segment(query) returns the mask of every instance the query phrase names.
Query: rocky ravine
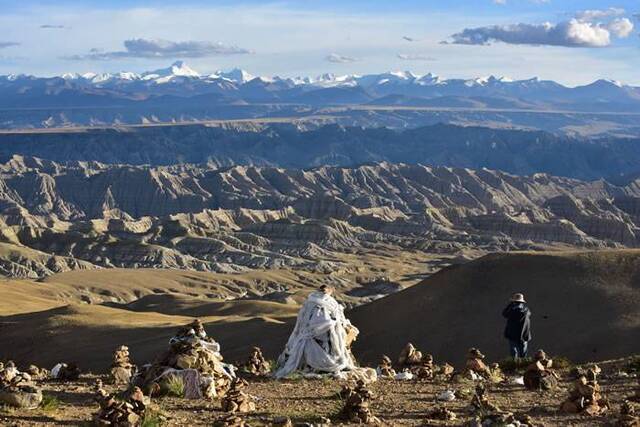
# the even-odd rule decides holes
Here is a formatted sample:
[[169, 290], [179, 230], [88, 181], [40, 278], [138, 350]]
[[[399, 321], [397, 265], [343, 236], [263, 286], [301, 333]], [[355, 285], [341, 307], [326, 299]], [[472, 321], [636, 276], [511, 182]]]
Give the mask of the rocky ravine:
[[220, 169], [210, 166], [188, 165], [153, 167], [77, 162], [65, 164], [33, 158], [15, 156], [0, 167], [0, 268], [5, 276], [36, 277], [77, 268], [118, 267], [174, 268], [205, 271], [236, 272], [250, 269], [281, 268], [323, 273], [349, 272], [355, 274], [362, 269], [359, 259], [366, 254], [387, 257], [400, 253], [428, 253], [448, 257], [466, 257], [466, 250], [488, 251], [537, 248], [552, 245], [587, 247], [637, 247], [640, 218], [640, 180], [619, 187], [603, 181], [587, 182], [538, 174], [524, 178], [496, 171], [383, 163], [349, 168], [325, 166], [307, 170], [241, 166]]

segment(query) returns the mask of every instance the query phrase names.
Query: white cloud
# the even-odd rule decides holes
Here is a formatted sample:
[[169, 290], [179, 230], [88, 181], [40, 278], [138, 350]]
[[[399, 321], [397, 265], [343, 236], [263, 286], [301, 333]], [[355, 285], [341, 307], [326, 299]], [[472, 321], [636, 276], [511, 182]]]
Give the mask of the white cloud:
[[358, 62], [360, 59], [354, 57], [346, 56], [335, 53], [332, 53], [325, 57], [326, 61], [334, 63], [349, 63]]
[[610, 45], [612, 36], [622, 38], [627, 37], [633, 28], [633, 24], [626, 18], [614, 20], [608, 25], [581, 20], [575, 18], [568, 21], [555, 24], [550, 23], [536, 24], [515, 24], [511, 25], [468, 28], [451, 36], [450, 43], [455, 44], [478, 45], [488, 45], [492, 42], [501, 42], [509, 44], [542, 45], [573, 47], [605, 47]]
[[140, 38], [127, 40], [124, 43], [125, 51], [118, 51], [104, 52], [96, 48], [91, 49], [88, 54], [74, 55], [66, 57], [64, 59], [79, 60], [108, 60], [124, 58], [197, 58], [220, 55], [248, 54], [252, 51], [234, 46], [229, 46], [219, 42], [215, 43], [204, 41], [183, 41], [177, 42], [166, 40], [157, 39], [153, 40]]
[[576, 14], [576, 19], [583, 21], [595, 21], [617, 16], [621, 16], [625, 14], [625, 9], [612, 7], [607, 9], [597, 9], [587, 10], [581, 11]]
[[507, 0], [493, 0], [493, 3], [499, 5], [505, 5], [507, 4]]
[[619, 18], [614, 20], [607, 24], [607, 28], [611, 33], [617, 37], [621, 38], [625, 38], [630, 35], [634, 28], [634, 24], [627, 18]]
[[397, 58], [402, 60], [409, 61], [436, 61], [437, 59], [433, 57], [427, 55], [421, 54], [405, 54], [399, 53], [401, 54], [397, 54]]

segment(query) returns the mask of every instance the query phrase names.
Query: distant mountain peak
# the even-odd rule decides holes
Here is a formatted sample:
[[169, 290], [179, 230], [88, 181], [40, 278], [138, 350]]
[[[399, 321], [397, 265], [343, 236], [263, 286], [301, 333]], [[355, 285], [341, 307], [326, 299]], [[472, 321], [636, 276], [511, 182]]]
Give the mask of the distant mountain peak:
[[251, 74], [245, 70], [239, 68], [235, 68], [231, 70], [226, 72], [220, 70], [215, 72], [212, 76], [213, 77], [223, 78], [231, 81], [237, 83], [245, 83], [251, 81], [256, 77]]
[[144, 80], [154, 80], [157, 84], [165, 83], [172, 80], [177, 77], [200, 78], [200, 74], [191, 68], [183, 61], [177, 61], [167, 68], [159, 69], [154, 71], [146, 72], [141, 75]]

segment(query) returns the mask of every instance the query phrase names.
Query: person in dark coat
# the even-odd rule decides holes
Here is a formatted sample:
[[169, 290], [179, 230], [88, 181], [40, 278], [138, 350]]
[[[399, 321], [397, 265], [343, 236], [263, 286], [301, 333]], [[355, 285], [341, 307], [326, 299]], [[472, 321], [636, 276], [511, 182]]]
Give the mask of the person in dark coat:
[[504, 335], [509, 342], [510, 355], [515, 359], [521, 358], [525, 358], [527, 355], [528, 344], [531, 339], [530, 320], [531, 312], [526, 304], [523, 293], [515, 293], [512, 297], [510, 302], [507, 307], [503, 310], [502, 314], [507, 320]]

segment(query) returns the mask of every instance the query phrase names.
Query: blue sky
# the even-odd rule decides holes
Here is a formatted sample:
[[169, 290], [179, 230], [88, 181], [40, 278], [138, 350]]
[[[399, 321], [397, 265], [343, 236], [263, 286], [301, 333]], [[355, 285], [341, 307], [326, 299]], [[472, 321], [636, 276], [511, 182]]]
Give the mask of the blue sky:
[[74, 1], [24, 0], [20, 2], [0, 0], [0, 74], [15, 73], [50, 75], [67, 72], [140, 71], [163, 67], [176, 60], [183, 60], [201, 73], [237, 67], [262, 75], [304, 76], [325, 73], [373, 73], [394, 70], [410, 70], [419, 74], [432, 72], [447, 78], [495, 75], [521, 79], [537, 76], [571, 85], [587, 83], [599, 78], [613, 79], [640, 86], [640, 39], [638, 35], [640, 6], [639, 1], [545, 0], [459, 0], [437, 1], [397, 0], [380, 2], [371, 0], [283, 1], [276, 2], [249, 0], [221, 1]]

